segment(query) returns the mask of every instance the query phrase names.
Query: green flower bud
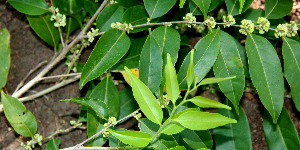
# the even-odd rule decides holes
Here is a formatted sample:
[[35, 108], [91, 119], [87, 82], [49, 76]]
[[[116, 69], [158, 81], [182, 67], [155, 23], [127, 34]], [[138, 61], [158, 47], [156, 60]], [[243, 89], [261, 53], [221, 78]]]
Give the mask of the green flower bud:
[[242, 28], [238, 31], [242, 34], [248, 35], [246, 34], [248, 33], [252, 33], [254, 30], [254, 25], [251, 20], [248, 20], [244, 19], [240, 22], [243, 24], [239, 26]]
[[212, 17], [210, 17], [203, 22], [206, 23], [207, 26], [211, 28], [215, 28], [216, 23], [214, 18]]
[[225, 27], [230, 27], [230, 24], [235, 24], [236, 23], [235, 20], [232, 15], [227, 15], [229, 16], [223, 16], [222, 21], [223, 19], [224, 24], [225, 23], [227, 24], [223, 26]]
[[257, 23], [257, 24], [260, 26], [256, 27], [257, 31], [258, 29], [260, 34], [264, 34], [266, 30], [267, 33], [270, 26], [270, 23], [267, 19], [263, 17], [259, 17]]

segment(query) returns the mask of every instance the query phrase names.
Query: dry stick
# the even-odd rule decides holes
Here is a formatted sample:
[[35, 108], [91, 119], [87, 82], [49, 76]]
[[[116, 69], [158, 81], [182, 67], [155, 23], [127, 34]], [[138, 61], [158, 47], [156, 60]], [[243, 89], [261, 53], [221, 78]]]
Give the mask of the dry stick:
[[82, 37], [90, 28], [100, 12], [101, 12], [106, 5], [109, 0], [104, 0], [100, 7], [89, 21], [87, 24], [79, 34], [69, 45], [66, 45], [62, 52], [50, 63], [34, 78], [30, 81], [18, 91], [11, 96], [18, 98], [33, 86], [39, 82], [40, 81], [39, 79], [46, 75], [51, 69], [63, 59], [65, 58], [65, 56], [71, 48], [75, 46], [82, 38]]
[[43, 80], [57, 78], [63, 77], [67, 77], [81, 75], [81, 73], [72, 73], [68, 74], [58, 75], [51, 76], [43, 77], [39, 79], [40, 81]]

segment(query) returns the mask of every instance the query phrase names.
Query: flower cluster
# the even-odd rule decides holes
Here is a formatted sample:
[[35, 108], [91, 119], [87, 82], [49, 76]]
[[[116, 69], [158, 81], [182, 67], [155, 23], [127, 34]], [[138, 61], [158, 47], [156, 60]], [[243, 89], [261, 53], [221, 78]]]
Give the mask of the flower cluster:
[[206, 26], [205, 28], [205, 25], [201, 24], [197, 25], [196, 26], [195, 24], [194, 29], [196, 29], [196, 32], [201, 33], [205, 30]]
[[111, 117], [107, 120], [109, 121], [103, 125], [106, 127], [109, 125], [113, 125], [113, 126], [117, 124], [117, 121], [115, 117]]
[[254, 25], [251, 20], [248, 20], [244, 19], [240, 22], [243, 24], [239, 26], [242, 28], [238, 31], [242, 34], [248, 35], [246, 34], [248, 33], [252, 33], [254, 30]]
[[55, 21], [54, 25], [55, 27], [59, 27], [62, 26], [62, 27], [66, 26], [66, 16], [64, 14], [60, 14], [59, 11], [59, 9], [57, 8], [55, 8], [52, 6], [48, 9], [53, 13], [50, 19], [51, 21]]
[[297, 23], [294, 21], [290, 21], [290, 24], [287, 24], [286, 22], [287, 30], [288, 28], [287, 35], [289, 37], [291, 37], [296, 35], [298, 30]]
[[117, 23], [112, 23], [111, 26], [111, 28], [116, 28], [117, 29], [126, 31], [127, 33], [131, 32], [129, 31], [134, 29], [133, 28], [131, 24], [123, 23], [123, 24], [119, 22], [115, 22]]
[[134, 116], [135, 119], [138, 120], [142, 117], [141, 113], [136, 113]]
[[169, 104], [170, 100], [168, 96], [169, 95], [163, 95], [163, 107], [167, 106]]
[[276, 29], [274, 34], [276, 38], [282, 37], [286, 36], [288, 31], [287, 26], [286, 24], [279, 24]]
[[106, 129], [104, 129], [103, 132], [103, 137], [108, 137], [109, 135], [109, 131]]
[[226, 15], [226, 11], [224, 9], [220, 9], [218, 12], [217, 16], [217, 20], [221, 20], [223, 17], [224, 16]]
[[224, 25], [224, 29], [226, 27], [230, 27], [230, 24], [235, 24], [236, 22], [232, 15], [227, 15], [229, 16], [223, 16], [222, 20], [223, 20], [224, 23], [226, 23], [226, 25]]
[[191, 23], [196, 22], [196, 18], [195, 15], [194, 17], [192, 13], [187, 13], [185, 17], [183, 17], [184, 20], [189, 22], [190, 23], [186, 25], [191, 28], [191, 24], [192, 25], [194, 26], [195, 25]]
[[204, 22], [204, 24], [205, 22], [207, 26], [211, 28], [215, 28], [216, 22], [214, 18], [212, 17], [207, 18]]
[[110, 0], [110, 4], [113, 4], [118, 3], [116, 0]]
[[263, 17], [259, 17], [257, 22], [258, 26], [257, 28], [256, 26], [257, 31], [258, 29], [260, 34], [264, 34], [266, 30], [267, 33], [270, 26], [270, 23], [267, 19]]
[[32, 148], [35, 148], [35, 143], [38, 143], [41, 147], [43, 138], [41, 135], [37, 134], [35, 134], [33, 138], [29, 141], [26, 143], [26, 145], [22, 142], [21, 141], [21, 146], [25, 148], [25, 150], [32, 150]]
[[97, 35], [99, 31], [99, 29], [97, 29], [91, 28], [91, 32], [90, 30], [87, 34], [88, 38], [88, 41], [92, 43], [94, 41], [94, 37], [97, 36]]

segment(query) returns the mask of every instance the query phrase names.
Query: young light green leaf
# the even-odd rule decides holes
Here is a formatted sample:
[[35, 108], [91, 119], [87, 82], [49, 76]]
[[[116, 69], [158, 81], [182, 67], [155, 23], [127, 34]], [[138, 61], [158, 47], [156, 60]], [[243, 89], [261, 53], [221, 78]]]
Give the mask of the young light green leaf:
[[211, 149], [213, 145], [213, 142], [211, 134], [209, 131], [210, 130], [198, 130], [200, 131], [195, 130], [185, 129], [184, 131], [180, 132], [180, 134], [184, 141], [193, 149], [197, 149], [206, 148]]
[[187, 149], [183, 146], [177, 146], [175, 147], [167, 150], [185, 150]]
[[69, 15], [74, 14], [79, 12], [81, 8], [80, 3], [78, 0], [53, 0], [53, 3], [55, 8], [59, 8], [59, 12], [62, 14]]
[[[92, 109], [88, 107], [87, 110], [87, 133], [88, 137], [90, 137], [99, 132], [106, 127], [104, 125], [107, 121], [104, 119], [99, 117], [96, 112]], [[106, 143], [107, 139], [107, 137], [103, 137], [103, 135], [101, 135], [87, 142], [88, 146], [102, 146]]]
[[204, 16], [205, 21], [207, 18], [208, 8], [209, 10], [210, 4], [212, 0], [193, 0], [195, 4], [199, 7], [202, 12], [202, 13]]
[[[147, 18], [149, 18], [149, 17], [144, 6], [140, 5], [139, 5], [128, 8], [125, 12], [124, 12], [122, 20], [123, 23], [131, 24], [132, 26], [147, 23]], [[147, 27], [143, 28], [136, 28], [130, 32], [134, 33], [142, 31], [147, 29]]]
[[[195, 50], [194, 57], [194, 62], [193, 60], [194, 66], [194, 70], [195, 76], [199, 76], [199, 81], [201, 81], [206, 75], [209, 71], [213, 65], [217, 57], [220, 50], [220, 43], [219, 30], [215, 30], [217, 31], [211, 33], [207, 35], [198, 42], [195, 46], [196, 52]], [[180, 88], [181, 89], [187, 89], [187, 85], [186, 78], [188, 68], [190, 61], [190, 52], [185, 58], [185, 59], [181, 66], [177, 76]]]
[[106, 31], [111, 28], [111, 25], [112, 23], [121, 22], [122, 20], [124, 9], [125, 8], [118, 4], [113, 4], [104, 8], [103, 11], [101, 11], [96, 20], [96, 27], [100, 30], [98, 31], [102, 32]]
[[106, 104], [102, 101], [98, 99], [90, 98], [71, 98], [73, 99], [60, 100], [63, 101], [69, 101], [84, 105], [92, 109], [96, 112], [97, 116], [98, 116], [104, 119], [108, 119], [109, 117], [109, 113], [110, 115], [109, 109]]
[[190, 87], [192, 84], [194, 80], [194, 66], [193, 61], [194, 53], [194, 49], [192, 49], [190, 55], [190, 61], [187, 72], [187, 76], [186, 77], [188, 89], [190, 89]]
[[6, 85], [8, 73], [9, 73], [10, 65], [10, 56], [11, 52], [10, 47], [10, 35], [8, 31], [9, 30], [4, 29], [0, 29], [0, 63], [0, 90]]
[[165, 14], [175, 5], [176, 1], [177, 0], [143, 0], [144, 2], [145, 7], [150, 17], [150, 21], [151, 20], [155, 18], [160, 17]]
[[148, 119], [155, 123], [160, 124], [161, 124], [163, 116], [163, 114], [162, 110], [155, 97], [147, 86], [132, 74], [132, 72], [126, 67], [125, 66], [125, 70], [128, 74], [130, 76], [133, 94], [140, 107], [142, 111]]
[[180, 0], [180, 5], [179, 3], [180, 8], [183, 8], [183, 6], [186, 0]]
[[26, 137], [33, 137], [35, 134], [37, 130], [37, 122], [34, 116], [30, 111], [26, 109], [22, 102], [21, 102], [17, 99], [11, 96], [7, 95], [2, 91], [1, 92], [1, 98], [5, 115], [10, 124], [18, 134], [19, 134]]
[[220, 126], [230, 123], [234, 123], [238, 122], [234, 119], [228, 118], [216, 113], [212, 113], [196, 111], [189, 111], [182, 114], [173, 120], [178, 122], [182, 125], [192, 130], [205, 130], [214, 128]]
[[[213, 129], [214, 138], [216, 145], [216, 149], [221, 150], [225, 150], [229, 149], [234, 150], [242, 150], [240, 149], [247, 150], [252, 150], [251, 134], [249, 125], [246, 114], [241, 106], [238, 107], [241, 107], [237, 110], [239, 110], [238, 115], [235, 110], [231, 110], [219, 109], [218, 112], [219, 113], [227, 117], [238, 120], [236, 124], [229, 124], [222, 126]], [[233, 107], [232, 103], [230, 101], [226, 100], [224, 103], [229, 106]], [[226, 140], [224, 140], [224, 137], [226, 137]]]
[[126, 33], [117, 29], [110, 29], [107, 31], [101, 36], [96, 45], [88, 60], [83, 69], [80, 80], [79, 85], [80, 90], [87, 82], [94, 79], [102, 74], [115, 64], [125, 55], [128, 50], [130, 46], [130, 40]]
[[46, 14], [38, 16], [34, 16], [26, 15], [28, 21], [31, 27], [36, 33], [39, 37], [43, 39], [45, 42], [54, 47], [56, 47], [60, 40], [60, 37], [58, 29], [54, 26], [54, 22], [50, 21], [51, 15], [53, 14], [49, 13], [46, 13]]
[[141, 132], [145, 132], [150, 134], [153, 139], [150, 144], [153, 145], [157, 145], [157, 149], [162, 150], [166, 150], [170, 148], [172, 148], [178, 146], [178, 144], [172, 135], [160, 134], [158, 137], [154, 138], [154, 136], [157, 132], [159, 130], [160, 126], [152, 122], [148, 119], [146, 118], [144, 118], [139, 120]]
[[300, 78], [300, 50], [299, 52], [300, 43], [296, 41], [286, 37], [283, 37], [283, 42], [282, 53], [284, 61], [284, 71], [285, 77], [287, 80], [290, 86], [291, 90], [291, 94], [295, 105], [299, 112], [300, 110], [300, 86], [299, 82]]
[[265, 17], [269, 19], [277, 19], [282, 18], [290, 13], [293, 7], [293, 0], [269, 0], [265, 2]]
[[202, 108], [224, 108], [230, 110], [231, 110], [231, 107], [228, 106], [216, 101], [209, 99], [205, 97], [199, 96], [195, 96], [197, 97], [194, 97], [190, 99], [186, 100], [192, 102], [196, 105]]
[[[109, 143], [109, 147], [122, 147], [122, 148], [126, 146], [130, 146], [129, 145], [122, 142], [115, 137], [114, 136], [110, 136], [108, 137]], [[129, 131], [127, 129], [121, 128], [120, 129], [116, 129], [116, 131]]]
[[239, 0], [240, 3], [239, 14], [243, 13], [242, 12], [245, 1], [246, 0]]
[[[226, 6], [227, 6], [228, 14], [231, 15], [235, 16], [236, 15], [241, 14], [239, 13], [240, 11], [240, 0], [225, 0]], [[242, 12], [244, 12], [249, 8], [253, 1], [254, 0], [245, 0], [243, 7]]]
[[218, 83], [223, 81], [230, 80], [236, 78], [235, 76], [231, 77], [221, 78], [216, 77], [206, 78], [202, 80], [199, 84], [201, 85], [205, 85], [209, 84]]
[[46, 148], [45, 150], [59, 150], [59, 146], [61, 139], [53, 139], [55, 138], [52, 139], [47, 143]]
[[22, 13], [29, 15], [41, 15], [49, 11], [49, 8], [47, 4], [44, 0], [7, 0], [7, 2], [13, 6], [16, 9]]
[[166, 66], [165, 67], [166, 84], [166, 89], [168, 96], [173, 103], [174, 104], [175, 104], [177, 99], [178, 99], [180, 92], [177, 78], [176, 71], [171, 60], [170, 54], [168, 54], [167, 57], [167, 61], [168, 61]]
[[230, 35], [225, 32], [221, 31], [220, 32], [221, 49], [219, 55], [214, 65], [213, 66], [215, 77], [227, 77], [236, 76], [236, 78], [218, 83], [221, 90], [229, 100], [233, 103], [236, 110], [238, 113], [238, 108], [239, 102], [243, 94], [245, 85], [245, 79], [243, 65], [240, 55], [234, 40], [233, 39]]
[[99, 8], [100, 4], [99, 2], [95, 2], [95, 0], [84, 0], [84, 7], [85, 11], [87, 11], [90, 15], [94, 15], [98, 8]]
[[156, 40], [152, 35], [151, 32], [150, 32], [148, 37], [143, 47], [141, 54], [140, 61], [140, 65], [139, 70], [140, 68], [139, 78], [144, 84], [148, 86], [151, 91], [151, 92], [155, 92], [158, 88], [162, 80], [162, 66], [163, 62], [162, 57], [162, 52]]
[[284, 87], [283, 76], [280, 61], [274, 48], [265, 38], [258, 35], [248, 34], [245, 45], [248, 58], [250, 75], [253, 83], [257, 90], [262, 103], [265, 107], [270, 113], [273, 118], [273, 122], [276, 123], [282, 109], [284, 100]]
[[299, 149], [300, 145], [298, 133], [289, 115], [288, 111], [284, 108], [283, 109], [278, 119], [277, 124], [272, 123], [272, 118], [268, 112], [266, 111], [263, 117], [263, 123], [264, 131], [267, 143], [268, 143], [268, 147], [270, 150], [285, 149], [290, 150]]
[[[139, 108], [138, 104], [137, 103], [134, 98], [131, 87], [130, 86], [124, 89], [120, 92], [120, 101], [121, 99], [120, 107], [120, 111], [118, 119], [119, 120], [130, 114]], [[120, 123], [122, 123], [121, 121]]]
[[111, 129], [108, 129], [108, 130], [110, 133], [111, 134], [117, 138], [121, 141], [127, 144], [135, 146], [143, 147], [149, 144], [151, 137], [151, 135], [147, 133], [136, 131], [115, 131]]

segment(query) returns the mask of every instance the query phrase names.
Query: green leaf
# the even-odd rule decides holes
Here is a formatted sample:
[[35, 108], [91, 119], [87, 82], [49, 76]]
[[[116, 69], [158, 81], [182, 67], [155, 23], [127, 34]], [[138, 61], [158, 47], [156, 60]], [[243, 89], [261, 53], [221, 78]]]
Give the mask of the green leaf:
[[165, 67], [166, 84], [166, 89], [168, 96], [173, 103], [174, 105], [180, 94], [180, 92], [177, 78], [176, 71], [172, 63], [171, 58], [169, 53], [167, 56], [168, 61], [166, 66]]
[[209, 7], [210, 7], [211, 0], [193, 0], [195, 4], [199, 7], [201, 11], [204, 16], [204, 20], [208, 19], [207, 18], [207, 15]]
[[177, 146], [175, 147], [167, 150], [185, 150], [187, 149], [183, 146]]
[[45, 42], [54, 47], [58, 47], [57, 46], [60, 40], [60, 36], [59, 33], [58, 28], [54, 27], [54, 22], [50, 21], [51, 15], [53, 14], [49, 13], [46, 13], [46, 14], [38, 16], [34, 16], [26, 15], [27, 19], [28, 20], [31, 27], [36, 33], [39, 37], [43, 39]]
[[276, 123], [282, 109], [284, 100], [284, 87], [283, 76], [280, 61], [274, 48], [266, 39], [260, 36], [252, 34], [248, 34], [245, 45], [248, 58], [250, 75], [252, 81], [258, 92], [261, 102], [270, 113], [273, 118], [273, 122]]
[[78, 3], [77, 5], [77, 0], [53, 0], [53, 3], [55, 8], [59, 8], [59, 13], [67, 15], [69, 15], [77, 13], [80, 11], [81, 7]]
[[268, 148], [271, 150], [276, 150], [280, 149], [293, 150], [299, 149], [300, 145], [298, 133], [289, 115], [288, 111], [284, 108], [283, 109], [278, 119], [277, 124], [272, 123], [272, 118], [268, 112], [266, 111], [263, 117], [263, 123], [264, 131], [267, 143], [268, 143]]
[[122, 59], [111, 68], [109, 69], [112, 70], [124, 70], [125, 65], [126, 66], [131, 69], [134, 68], [139, 68], [139, 62], [142, 49], [147, 37], [148, 36], [142, 36], [144, 37], [132, 38], [130, 39], [131, 41], [130, 49], [128, 51], [122, 58]]
[[239, 14], [243, 13], [242, 12], [245, 1], [246, 0], [239, 0], [240, 3]]
[[7, 2], [13, 6], [16, 9], [22, 13], [29, 15], [41, 15], [49, 11], [49, 8], [45, 0], [7, 0]]
[[[204, 78], [209, 71], [213, 65], [217, 57], [220, 50], [220, 43], [219, 30], [216, 31], [211, 33], [207, 35], [198, 42], [195, 46], [194, 61], [193, 60], [194, 66], [194, 71], [196, 78], [198, 75], [200, 81]], [[180, 89], [187, 89], [186, 75], [190, 61], [190, 53], [189, 53], [182, 64], [178, 73], [178, 78]]]
[[235, 42], [239, 52], [243, 65], [244, 73], [245, 77], [250, 78], [249, 70], [248, 65], [248, 61], [245, 48], [244, 49], [244, 45], [243, 47], [240, 42], [234, 38], [233, 38]]
[[[104, 119], [99, 117], [95, 111], [93, 109], [89, 108], [88, 107], [87, 114], [87, 133], [88, 137], [90, 137], [99, 132], [106, 127], [104, 125], [107, 121]], [[107, 137], [103, 137], [103, 134], [101, 134], [101, 135], [87, 142], [88, 146], [102, 146], [106, 143], [107, 139]]]
[[243, 94], [245, 85], [245, 79], [242, 60], [241, 60], [239, 52], [234, 40], [233, 40], [232, 36], [231, 36], [225, 32], [221, 31], [220, 32], [221, 49], [219, 55], [214, 65], [213, 66], [215, 77], [223, 77], [223, 78], [227, 77], [236, 76], [236, 78], [218, 83], [221, 90], [229, 100], [233, 103], [236, 110], [238, 113], [239, 103], [239, 102]]
[[68, 16], [66, 19], [66, 24], [65, 31], [66, 29], [67, 39], [71, 33], [80, 27], [80, 24], [79, 23], [75, 18], [71, 17]]
[[125, 69], [129, 76], [130, 76], [133, 94], [140, 107], [142, 111], [148, 119], [155, 123], [160, 124], [161, 124], [163, 116], [163, 114], [162, 110], [155, 97], [147, 86], [132, 74], [132, 73], [126, 66]]
[[224, 0], [211, 0], [210, 8], [209, 8], [208, 12], [209, 12], [215, 9], [220, 5], [221, 5]]
[[140, 126], [141, 131], [144, 132], [149, 133], [153, 139], [150, 144], [153, 145], [157, 145], [157, 149], [162, 150], [166, 150], [170, 148], [172, 148], [178, 146], [178, 144], [173, 136], [164, 134], [160, 134], [158, 137], [154, 138], [155, 133], [156, 134], [160, 127], [159, 125], [155, 124], [148, 119], [146, 118], [139, 120]]
[[59, 146], [61, 139], [53, 139], [55, 138], [52, 139], [47, 143], [46, 148], [45, 150], [59, 150]]
[[175, 4], [176, 2], [176, 0], [143, 0], [144, 2], [145, 7], [150, 17], [150, 20], [152, 20], [152, 19], [160, 17], [167, 13]]
[[69, 101], [84, 105], [92, 109], [96, 112], [97, 116], [98, 116], [104, 119], [108, 119], [109, 117], [109, 109], [106, 104], [102, 101], [98, 99], [90, 98], [71, 98], [73, 99], [60, 100], [63, 101]]
[[[124, 147], [129, 145], [122, 142], [115, 137], [113, 136], [109, 136], [108, 141], [109, 139], [109, 147]], [[120, 129], [116, 129], [116, 131], [129, 131], [127, 129], [121, 128]]]
[[117, 1], [119, 5], [120, 4], [126, 8], [128, 8], [138, 5], [142, 5], [140, 4], [142, 3], [137, 0], [129, 0], [131, 1], [125, 0], [119, 0]]
[[230, 123], [236, 123], [236, 120], [222, 116], [222, 115], [216, 113], [212, 113], [196, 111], [190, 111], [182, 114], [173, 120], [178, 122], [182, 125], [192, 130], [205, 130], [214, 128], [220, 126]]
[[151, 91], [151, 92], [155, 92], [158, 88], [161, 82], [162, 78], [162, 66], [163, 62], [162, 57], [162, 51], [161, 51], [156, 39], [152, 36], [151, 32], [146, 40], [141, 53], [140, 61], [140, 65], [139, 70], [140, 68], [139, 78], [144, 84], [148, 86]]
[[186, 100], [192, 102], [196, 105], [202, 108], [223, 108], [231, 110], [231, 107], [228, 106], [216, 101], [209, 99], [205, 97], [199, 96], [195, 96], [197, 97], [194, 97], [190, 99]]
[[[237, 120], [237, 124], [229, 124], [222, 126], [213, 129], [214, 138], [216, 145], [216, 149], [221, 150], [225, 150], [229, 149], [234, 150], [242, 150], [240, 149], [247, 150], [252, 150], [251, 134], [249, 125], [246, 114], [241, 106], [240, 105], [238, 110], [239, 110], [237, 115], [236, 111], [232, 110], [219, 109], [218, 112], [219, 113], [227, 117]], [[223, 103], [232, 107], [233, 107], [232, 103], [227, 100]]]
[[10, 47], [10, 35], [7, 29], [1, 29], [0, 32], [0, 65], [1, 65], [0, 70], [0, 89], [1, 89], [6, 85], [8, 73], [9, 73], [10, 65], [10, 56], [11, 52]]
[[111, 129], [108, 129], [108, 130], [110, 133], [111, 134], [123, 142], [130, 145], [136, 146], [143, 147], [149, 144], [151, 137], [151, 135], [147, 133], [136, 131], [115, 131]]
[[213, 145], [213, 142], [212, 137], [209, 131], [209, 130], [198, 131], [196, 130], [185, 129], [184, 131], [180, 132], [180, 134], [184, 141], [193, 149], [197, 149], [206, 148], [211, 149]]
[[110, 29], [103, 34], [98, 41], [96, 45], [87, 62], [84, 67], [82, 72], [81, 77], [79, 84], [79, 88], [81, 89], [87, 82], [101, 75], [120, 60], [126, 53], [128, 50], [130, 46], [130, 40], [126, 33], [117, 29]]
[[[251, 8], [249, 9], [243, 13], [234, 17], [236, 20], [236, 22], [240, 22], [244, 19], [251, 20], [254, 24], [258, 24], [257, 23], [259, 17], [264, 17], [265, 11], [260, 9], [253, 9]], [[256, 32], [255, 30], [254, 32]]]
[[190, 11], [193, 15], [202, 15], [202, 13], [198, 6], [195, 4], [193, 0], [187, 0], [189, 1], [189, 5]]
[[19, 134], [26, 137], [33, 137], [35, 134], [37, 130], [37, 122], [34, 116], [30, 111], [26, 109], [22, 102], [21, 102], [17, 99], [11, 96], [7, 95], [2, 91], [1, 92], [1, 98], [5, 115], [7, 119], [10, 124], [18, 134]]
[[180, 8], [183, 8], [183, 6], [186, 0], [180, 0], [180, 5], [179, 3]]
[[126, 88], [120, 92], [120, 98], [121, 102], [120, 107], [120, 111], [118, 119], [119, 120], [130, 114], [138, 109], [139, 107], [134, 98], [131, 87], [128, 87]]
[[95, 0], [84, 0], [84, 8], [86, 12], [87, 10], [88, 14], [89, 12], [91, 16], [93, 16], [97, 10], [99, 8], [100, 4], [99, 2], [95, 2]]
[[235, 78], [235, 76], [233, 77], [219, 78], [218, 77], [206, 78], [202, 80], [199, 84], [201, 85], [205, 85], [209, 84], [218, 83], [223, 81], [230, 80]]
[[[137, 5], [129, 8], [124, 12], [122, 20], [123, 23], [131, 24], [132, 26], [137, 25], [143, 24], [147, 23], [148, 14], [147, 13], [145, 7], [141, 5]], [[130, 32], [134, 33], [142, 31], [147, 29], [147, 27], [143, 28], [136, 28]]]
[[[239, 13], [240, 11], [240, 0], [225, 0], [226, 6], [227, 6], [228, 14], [231, 15], [235, 16], [236, 15], [241, 14]], [[249, 8], [253, 1], [254, 0], [245, 0], [243, 7], [242, 12], [244, 12]]]
[[190, 61], [187, 72], [187, 76], [186, 77], [188, 89], [190, 89], [190, 87], [192, 84], [194, 80], [194, 66], [193, 61], [194, 53], [194, 49], [192, 49], [190, 55]]
[[284, 71], [285, 77], [287, 80], [290, 86], [291, 90], [291, 94], [295, 105], [299, 112], [300, 110], [300, 83], [299, 85], [300, 77], [300, 53], [299, 51], [300, 43], [296, 41], [286, 37], [283, 37], [283, 42], [282, 53], [284, 61]]
[[293, 7], [293, 0], [268, 0], [266, 1], [265, 2], [265, 17], [269, 19], [277, 19], [282, 18], [290, 13]]
[[101, 11], [96, 20], [96, 27], [100, 30], [98, 31], [102, 32], [106, 31], [111, 28], [111, 25], [112, 23], [121, 22], [122, 20], [124, 9], [125, 8], [118, 4], [113, 4], [104, 8], [103, 11]]

